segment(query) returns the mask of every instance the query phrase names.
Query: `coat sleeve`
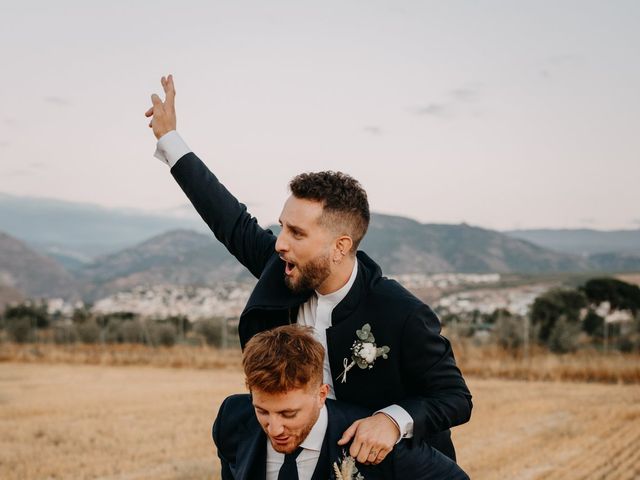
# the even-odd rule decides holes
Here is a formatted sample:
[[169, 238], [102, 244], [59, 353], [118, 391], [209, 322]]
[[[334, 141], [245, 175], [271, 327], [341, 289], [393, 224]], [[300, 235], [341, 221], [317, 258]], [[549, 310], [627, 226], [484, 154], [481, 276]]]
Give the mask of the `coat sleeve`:
[[216, 177], [194, 153], [190, 152], [180, 158], [171, 170], [173, 176], [196, 209], [199, 214], [212, 231], [216, 237], [255, 277], [259, 278], [270, 256], [274, 253], [276, 237], [271, 231], [261, 228], [256, 219], [249, 214], [245, 205], [240, 203], [219, 181]]
[[434, 448], [424, 442], [409, 448], [402, 442], [393, 449], [392, 458], [393, 478], [398, 479], [410, 478], [416, 480], [469, 480], [469, 476], [452, 460]]
[[235, 453], [232, 445], [227, 445], [229, 437], [229, 432], [225, 431], [226, 423], [223, 428], [224, 410], [228, 400], [230, 400], [227, 397], [220, 407], [216, 418], [212, 428], [212, 437], [217, 449], [217, 453], [221, 463], [221, 476], [222, 480], [234, 480], [230, 467], [230, 462], [235, 462]]
[[440, 323], [435, 313], [426, 304], [422, 304], [407, 318], [402, 335], [402, 349], [401, 353], [402, 372], [411, 394], [397, 403], [409, 413], [414, 420], [413, 438], [414, 442], [422, 442], [426, 436], [434, 434], [468, 421], [471, 414], [472, 404], [470, 392], [456, 364], [451, 346], [448, 340], [440, 335]]

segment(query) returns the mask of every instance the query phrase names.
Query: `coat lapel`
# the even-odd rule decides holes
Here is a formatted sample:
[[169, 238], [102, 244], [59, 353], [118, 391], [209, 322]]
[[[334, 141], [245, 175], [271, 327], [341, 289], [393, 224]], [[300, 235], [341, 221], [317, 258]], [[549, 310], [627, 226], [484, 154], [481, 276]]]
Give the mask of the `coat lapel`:
[[236, 456], [237, 460], [236, 480], [264, 480], [266, 476], [266, 437], [262, 429], [257, 429], [255, 434], [249, 437], [243, 442], [238, 445], [237, 454]]

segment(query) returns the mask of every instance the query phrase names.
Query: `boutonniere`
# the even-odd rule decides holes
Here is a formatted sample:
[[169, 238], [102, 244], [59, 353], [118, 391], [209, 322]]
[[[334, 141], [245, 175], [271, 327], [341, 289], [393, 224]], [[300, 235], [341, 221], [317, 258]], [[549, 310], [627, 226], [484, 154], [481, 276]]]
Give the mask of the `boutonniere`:
[[379, 356], [387, 360], [390, 349], [388, 346], [378, 347], [377, 346], [369, 324], [365, 324], [362, 328], [356, 331], [357, 340], [355, 340], [351, 348], [351, 359], [345, 358], [343, 362], [344, 369], [342, 373], [336, 378], [346, 384], [347, 376], [347, 372], [356, 365], [362, 369], [372, 368], [375, 361]]
[[363, 476], [358, 471], [356, 465], [355, 459], [349, 455], [343, 453], [343, 457], [339, 460], [333, 464], [333, 468], [335, 475], [335, 480], [365, 480]]

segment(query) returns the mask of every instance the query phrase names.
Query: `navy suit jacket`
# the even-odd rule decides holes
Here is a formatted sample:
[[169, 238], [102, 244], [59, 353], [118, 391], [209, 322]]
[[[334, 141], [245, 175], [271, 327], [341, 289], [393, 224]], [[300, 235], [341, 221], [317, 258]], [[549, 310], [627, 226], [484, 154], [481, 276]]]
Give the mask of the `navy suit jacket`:
[[[213, 437], [221, 463], [222, 480], [265, 480], [265, 473], [267, 437], [257, 420], [250, 396], [245, 394], [229, 396], [223, 403], [220, 408], [212, 430]], [[417, 448], [408, 448], [402, 440], [387, 457], [378, 465], [357, 465], [358, 470], [366, 480], [388, 480], [399, 479], [426, 480], [464, 480], [469, 478], [456, 463], [435, 449], [423, 443]], [[353, 421], [368, 416], [371, 412], [363, 408], [327, 399], [328, 424], [319, 460], [311, 480], [334, 479], [333, 464], [343, 458], [348, 446], [343, 447], [336, 445], [343, 433]]]
[[[327, 329], [327, 352], [337, 399], [365, 407], [374, 411], [397, 403], [410, 414], [414, 422], [412, 444], [417, 447], [425, 441], [455, 461], [455, 453], [448, 428], [469, 421], [472, 406], [471, 395], [457, 366], [448, 340], [440, 335], [440, 321], [430, 308], [395, 281], [382, 276], [380, 267], [363, 252], [357, 251], [358, 274], [347, 296], [333, 309], [331, 327]], [[195, 154], [187, 153], [173, 167], [171, 173], [217, 238], [259, 280], [240, 318], [239, 333], [242, 346], [255, 334], [274, 327], [295, 322], [299, 308], [314, 292], [292, 293], [284, 283], [284, 264], [275, 250], [276, 236], [269, 230], [262, 229], [246, 209], [218, 180]], [[345, 384], [337, 380], [344, 367], [343, 361], [351, 357], [351, 349], [357, 330], [368, 322], [378, 346], [390, 346], [388, 359], [378, 358], [371, 369], [351, 368]]]

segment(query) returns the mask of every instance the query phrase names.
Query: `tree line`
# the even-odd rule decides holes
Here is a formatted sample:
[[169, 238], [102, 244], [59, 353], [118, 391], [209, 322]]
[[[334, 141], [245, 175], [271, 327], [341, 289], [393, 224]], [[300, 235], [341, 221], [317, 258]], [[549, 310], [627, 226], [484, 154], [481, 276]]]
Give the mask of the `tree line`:
[[[477, 311], [466, 314], [444, 314], [442, 321], [462, 336], [477, 337], [480, 332], [504, 348], [513, 351], [524, 348], [528, 343], [544, 346], [554, 353], [564, 353], [573, 352], [581, 348], [593, 348], [601, 350], [616, 350], [624, 352], [640, 352], [640, 287], [611, 277], [592, 278], [577, 288], [554, 288], [538, 296], [531, 306], [527, 315], [519, 316], [505, 309], [497, 309], [488, 315]], [[623, 315], [614, 316], [616, 312]]]
[[[476, 311], [465, 314], [452, 314], [442, 311], [441, 322], [456, 335], [487, 338], [508, 350], [515, 351], [532, 344], [542, 345], [555, 353], [573, 352], [580, 348], [589, 347], [605, 350], [613, 349], [625, 352], [640, 352], [640, 287], [614, 278], [592, 278], [578, 288], [554, 288], [538, 296], [531, 305], [528, 315], [519, 316], [505, 309], [498, 309], [488, 315]], [[172, 346], [178, 343], [221, 347], [238, 345], [236, 326], [237, 319], [212, 318], [194, 322], [185, 316], [174, 316], [163, 318], [146, 318], [131, 312], [119, 312], [107, 314], [95, 314], [88, 308], [75, 309], [70, 319], [62, 317], [59, 313], [49, 314], [44, 303], [29, 301], [24, 303], [7, 307], [0, 319], [0, 337], [17, 343], [50, 342], [61, 344], [84, 343], [88, 344], [105, 343], [138, 343], [153, 346]], [[626, 321], [607, 321], [614, 312], [626, 312]]]
[[18, 343], [32, 343], [41, 342], [63, 344], [72, 344], [76, 343], [93, 344], [103, 343], [110, 344], [124, 343], [171, 347], [177, 343], [196, 345], [205, 344], [218, 347], [237, 345], [236, 334], [230, 331], [228, 319], [220, 317], [205, 319], [193, 323], [187, 316], [172, 316], [161, 318], [146, 318], [132, 312], [118, 312], [106, 314], [95, 314], [88, 308], [76, 308], [70, 319], [62, 318], [60, 314], [48, 314], [45, 303], [34, 301], [28, 301], [23, 303], [7, 307], [0, 320], [0, 334], [9, 340]]

